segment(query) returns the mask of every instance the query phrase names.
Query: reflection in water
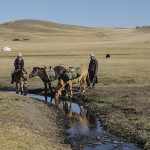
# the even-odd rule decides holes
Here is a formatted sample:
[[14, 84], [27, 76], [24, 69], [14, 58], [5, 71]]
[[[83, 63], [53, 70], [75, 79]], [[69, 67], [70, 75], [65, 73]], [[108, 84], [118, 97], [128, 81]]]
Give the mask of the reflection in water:
[[96, 117], [96, 116], [90, 113], [90, 111], [81, 105], [67, 100], [65, 101], [55, 100], [55, 104], [58, 108], [60, 110], [64, 113], [70, 118], [71, 118], [71, 123], [70, 128], [66, 131], [71, 135], [67, 137], [67, 138], [72, 140], [73, 144], [78, 147], [82, 146], [83, 149], [88, 150], [95, 149], [108, 150], [115, 150], [113, 149], [120, 150], [141, 150], [138, 148], [133, 144], [125, 142], [124, 140], [108, 133], [103, 130], [100, 123]]
[[[63, 113], [65, 113], [70, 119], [71, 117], [70, 127], [67, 131], [70, 135], [66, 138], [71, 139], [71, 140], [75, 146], [83, 146], [81, 147], [85, 150], [89, 150], [93, 149], [102, 150], [140, 150], [140, 148], [137, 148], [134, 144], [130, 143], [127, 142], [120, 138], [108, 133], [102, 129], [100, 122], [96, 116], [92, 114], [91, 114], [89, 110], [84, 108], [83, 105], [78, 103], [78, 104], [71, 101], [66, 100], [66, 101], [55, 100], [55, 99], [48, 97], [48, 102], [52, 103], [56, 106], [57, 106], [59, 110]], [[45, 97], [43, 96], [32, 94], [27, 94], [28, 97], [36, 98], [40, 100], [45, 100]], [[16, 92], [12, 92], [10, 93], [14, 93]]]
[[[57, 99], [55, 101], [55, 106], [57, 106], [57, 107], [60, 111], [64, 113], [70, 118], [72, 118], [80, 122], [81, 126], [82, 126], [81, 129], [81, 130], [87, 128], [89, 128], [91, 130], [97, 129], [97, 120], [95, 116], [90, 114], [89, 112], [88, 114], [88, 110], [87, 110], [83, 107], [78, 104], [76, 104], [76, 109], [72, 110], [72, 103], [73, 103], [72, 101], [68, 102], [68, 100], [64, 101], [61, 101]], [[77, 127], [75, 126], [76, 127], [72, 126], [72, 129], [75, 128]], [[78, 105], [78, 109], [77, 107]]]

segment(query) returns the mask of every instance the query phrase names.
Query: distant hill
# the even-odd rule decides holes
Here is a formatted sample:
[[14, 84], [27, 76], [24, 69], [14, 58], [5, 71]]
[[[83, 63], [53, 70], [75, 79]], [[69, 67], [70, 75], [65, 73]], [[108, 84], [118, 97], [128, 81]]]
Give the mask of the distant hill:
[[19, 41], [19, 39], [28, 39], [38, 41], [48, 41], [53, 42], [57, 41], [64, 42], [92, 42], [107, 41], [111, 41], [123, 39], [123, 40], [135, 37], [138, 34], [143, 34], [143, 30], [145, 32], [150, 31], [150, 26], [129, 29], [121, 28], [94, 28], [86, 27], [71, 25], [60, 24], [47, 21], [44, 21], [27, 19], [25, 20], [21, 20], [13, 21], [1, 24], [0, 25], [0, 37], [4, 39], [14, 40], [15, 41]]
[[56, 30], [73, 30], [88, 29], [88, 27], [75, 26], [71, 25], [60, 24], [46, 21], [35, 20], [27, 19], [26, 19], [24, 20], [13, 21], [1, 24], [0, 26], [3, 27], [10, 29], [14, 29], [16, 31], [20, 31], [25, 32], [23, 31], [29, 32], [27, 31], [34, 32], [52, 32], [53, 29], [56, 33]]
[[6, 38], [38, 38], [40, 35], [40, 38], [44, 38], [51, 37], [56, 35], [57, 36], [65, 36], [82, 35], [81, 31], [82, 32], [92, 31], [91, 30], [91, 29], [92, 28], [69, 25], [60, 24], [46, 21], [34, 20], [29, 19], [25, 20], [21, 20], [13, 21], [1, 24], [0, 25], [0, 36]]
[[136, 29], [139, 30], [146, 32], [149, 31], [150, 33], [150, 26], [141, 26], [143, 27], [137, 26]]

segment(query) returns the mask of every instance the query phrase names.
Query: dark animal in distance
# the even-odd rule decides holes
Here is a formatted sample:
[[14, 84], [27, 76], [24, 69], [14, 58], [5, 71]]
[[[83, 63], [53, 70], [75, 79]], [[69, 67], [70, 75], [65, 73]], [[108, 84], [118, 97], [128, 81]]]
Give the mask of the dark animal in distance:
[[110, 58], [110, 54], [106, 54], [106, 58]]

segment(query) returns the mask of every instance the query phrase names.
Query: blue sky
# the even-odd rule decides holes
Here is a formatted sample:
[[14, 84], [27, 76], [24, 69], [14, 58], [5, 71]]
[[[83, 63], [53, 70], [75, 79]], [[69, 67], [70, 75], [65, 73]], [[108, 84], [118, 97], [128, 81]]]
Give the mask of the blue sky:
[[150, 0], [0, 0], [0, 23], [2, 23], [16, 20], [27, 19], [34, 19], [39, 20], [50, 21], [63, 24], [77, 25], [81, 26], [94, 27], [118, 27], [133, 28], [137, 26], [146, 26], [150, 25]]

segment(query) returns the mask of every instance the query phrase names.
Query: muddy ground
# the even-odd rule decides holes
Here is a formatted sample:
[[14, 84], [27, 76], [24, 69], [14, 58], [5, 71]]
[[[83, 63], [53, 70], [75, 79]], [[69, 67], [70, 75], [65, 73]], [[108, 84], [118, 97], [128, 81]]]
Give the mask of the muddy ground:
[[[150, 149], [150, 98], [149, 100], [150, 95], [149, 90], [150, 92], [150, 86], [139, 87], [129, 86], [122, 86], [114, 87], [106, 84], [102, 86], [97, 85], [94, 89], [89, 89], [83, 94], [81, 93], [80, 97], [77, 98], [78, 100], [81, 99], [85, 102], [85, 105], [88, 109], [99, 117], [105, 130], [109, 132], [119, 136], [131, 142], [135, 143], [143, 149]], [[69, 145], [64, 144], [65, 127], [68, 125], [67, 120], [62, 117], [56, 109], [52, 106], [49, 108], [41, 102], [33, 100], [32, 101], [28, 98], [20, 96], [16, 98], [10, 95], [11, 100], [7, 100], [8, 103], [13, 102], [17, 103], [21, 101], [23, 104], [26, 103], [28, 104], [30, 101], [30, 105], [35, 109], [43, 107], [48, 111], [48, 114], [41, 114], [39, 119], [31, 124], [35, 124], [39, 123], [39, 129], [43, 121], [46, 121], [47, 126], [43, 126], [41, 130], [38, 131], [38, 136], [42, 129], [42, 137], [46, 138], [46, 142], [48, 141], [53, 144], [41, 143], [54, 149], [59, 149], [59, 148], [63, 149], [70, 148]], [[5, 78], [0, 80], [0, 91], [7, 91], [14, 90], [15, 86], [10, 84], [10, 79]], [[43, 88], [38, 88], [31, 85], [29, 93], [44, 94]], [[34, 125], [29, 127], [29, 122], [27, 122], [29, 130], [34, 131]], [[47, 129], [51, 128], [51, 124], [56, 124], [53, 126], [55, 130], [51, 131]], [[36, 119], [36, 113], [31, 117]], [[51, 133], [46, 134], [48, 130], [50, 133], [54, 131], [54, 135]], [[43, 116], [47, 116], [48, 122], [44, 118]], [[28, 111], [27, 109], [24, 109], [24, 113]], [[19, 109], [17, 113], [20, 113]], [[58, 118], [62, 118], [59, 121]], [[5, 96], [5, 100], [7, 99]], [[59, 126], [62, 125], [64, 126]]]
[[106, 85], [106, 86], [101, 87], [97, 87], [93, 89], [89, 90], [85, 93], [85, 97], [84, 101], [85, 101], [87, 107], [92, 111], [97, 114], [97, 115], [100, 119], [102, 124], [103, 125], [105, 130], [111, 133], [119, 136], [131, 142], [135, 143], [140, 147], [144, 149], [150, 149], [150, 98], [149, 100], [150, 95], [149, 90], [150, 92], [150, 86], [144, 87], [134, 87], [130, 86], [126, 87], [111, 87]]

